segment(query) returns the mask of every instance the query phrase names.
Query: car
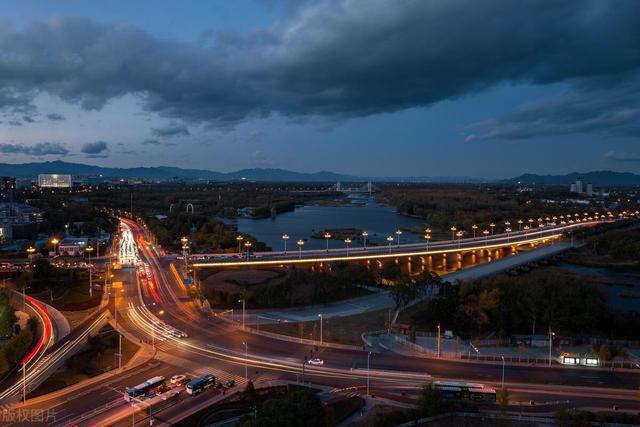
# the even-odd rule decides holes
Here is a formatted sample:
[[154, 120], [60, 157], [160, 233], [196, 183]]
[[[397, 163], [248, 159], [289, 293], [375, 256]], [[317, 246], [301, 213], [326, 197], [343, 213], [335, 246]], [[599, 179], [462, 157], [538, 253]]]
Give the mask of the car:
[[172, 384], [176, 385], [177, 384], [185, 379], [186, 379], [186, 375], [182, 374], [178, 374], [171, 377], [169, 382]]
[[225, 387], [228, 388], [232, 388], [236, 386], [235, 380], [231, 379], [227, 381], [226, 380]]
[[184, 379], [177, 382], [176, 381], [176, 386], [185, 387], [187, 383], [191, 381], [191, 378], [188, 377], [184, 378]]
[[308, 365], [321, 366], [325, 363], [324, 362], [322, 359], [318, 358], [313, 358], [308, 361]]

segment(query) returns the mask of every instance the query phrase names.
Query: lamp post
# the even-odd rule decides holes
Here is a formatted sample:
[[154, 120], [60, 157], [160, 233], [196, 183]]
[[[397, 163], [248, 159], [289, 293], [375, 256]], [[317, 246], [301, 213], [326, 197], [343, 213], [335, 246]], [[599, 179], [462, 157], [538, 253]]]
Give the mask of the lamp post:
[[429, 234], [425, 234], [424, 237], [427, 243], [426, 244], [426, 249], [428, 252], [429, 248], [429, 242], [431, 238], [431, 235]]
[[505, 385], [505, 360], [504, 356], [501, 356], [502, 362], [502, 388], [504, 391]]
[[452, 233], [452, 241], [455, 240], [455, 233], [457, 230], [456, 226], [452, 226], [450, 229], [450, 230]]
[[346, 255], [348, 258], [349, 254], [349, 250], [350, 244], [352, 241], [350, 238], [346, 238], [344, 241], [346, 245]]
[[94, 249], [92, 246], [87, 246], [86, 250], [89, 256], [88, 255], [89, 261], [89, 292], [91, 298], [92, 296], [92, 272], [91, 253], [92, 253]]
[[240, 302], [238, 303], [242, 302], [242, 328], [244, 331], [245, 327], [245, 321], [246, 305], [246, 301], [244, 298], [237, 301]]
[[510, 242], [510, 234], [512, 230], [511, 228], [506, 228], [505, 230], [507, 234], [508, 242]]
[[244, 360], [245, 370], [245, 380], [248, 380], [248, 368], [247, 364], [248, 360], [248, 345], [243, 340], [242, 344], [244, 345], [245, 349], [245, 356]]
[[533, 221], [534, 223], [533, 219], [529, 218], [531, 219], [528, 219], [529, 227], [531, 230], [533, 227]]
[[521, 231], [522, 229], [523, 220], [521, 219], [520, 219], [517, 221], [519, 229], [517, 230]]
[[491, 222], [493, 223], [489, 223], [491, 224], [489, 225], [491, 229], [491, 235], [495, 235], [494, 234], [495, 223]]
[[397, 236], [397, 244], [399, 247], [400, 243], [400, 237], [402, 233], [403, 232], [399, 229], [398, 228], [395, 232], [395, 233]]
[[490, 233], [487, 229], [483, 230], [483, 234], [485, 237], [485, 246], [489, 245], [488, 244], [488, 237]]
[[289, 240], [290, 236], [288, 234], [284, 234], [282, 237], [284, 244], [284, 254], [288, 253], [287, 252], [287, 241]]
[[323, 314], [321, 313], [317, 315], [320, 319], [320, 344], [322, 347], [323, 343]]
[[241, 244], [244, 239], [245, 238], [241, 235], [238, 235], [236, 238], [236, 239], [238, 243], [238, 253], [241, 254]]
[[363, 245], [365, 251], [367, 247], [367, 242], [368, 232], [364, 231], [362, 233], [363, 241]]
[[367, 386], [366, 395], [369, 396], [370, 394], [370, 358], [372, 354], [372, 352], [370, 351], [368, 352], [367, 361]]
[[392, 236], [390, 234], [386, 239], [388, 243], [389, 253], [391, 253], [391, 245], [394, 240]]
[[437, 357], [440, 358], [441, 352], [441, 345], [440, 324], [438, 324], [437, 327]]
[[552, 353], [552, 344], [553, 336], [555, 336], [555, 333], [551, 331], [550, 327], [549, 329], [549, 347], [548, 362], [548, 366], [551, 367]]
[[473, 232], [473, 236], [474, 240], [476, 238], [476, 234], [478, 227], [476, 224], [473, 224], [472, 227]]
[[183, 236], [180, 240], [182, 244], [183, 258], [184, 258], [185, 270], [188, 271], [188, 257], [189, 253], [188, 252], [189, 248], [188, 244], [189, 240], [187, 236]]
[[460, 248], [461, 244], [461, 237], [463, 236], [463, 232], [462, 231], [458, 231], [456, 234], [456, 235], [458, 239], [458, 248]]
[[326, 250], [328, 253], [329, 249], [329, 241], [331, 238], [332, 237], [330, 233], [329, 232], [325, 232], [324, 237], [326, 241]]
[[250, 254], [250, 249], [252, 245], [253, 244], [249, 241], [246, 241], [244, 245], [246, 249], [246, 258], [248, 262]]
[[297, 241], [297, 244], [299, 248], [299, 257], [301, 260], [302, 254], [302, 248], [305, 243], [304, 240], [301, 239]]
[[54, 236], [51, 240], [51, 245], [52, 243], [53, 247], [54, 256], [57, 255], [57, 245], [59, 242], [59, 240], [55, 237]]

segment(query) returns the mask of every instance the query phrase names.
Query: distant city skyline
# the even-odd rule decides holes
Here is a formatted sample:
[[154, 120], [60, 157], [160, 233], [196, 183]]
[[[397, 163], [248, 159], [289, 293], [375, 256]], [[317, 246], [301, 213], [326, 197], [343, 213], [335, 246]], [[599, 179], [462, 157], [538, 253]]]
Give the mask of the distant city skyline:
[[111, 167], [171, 166], [228, 172], [246, 168], [279, 168], [302, 172], [328, 171], [359, 176], [465, 176], [490, 179], [514, 177], [523, 173], [556, 174], [595, 170], [640, 172], [640, 56], [638, 52], [640, 5], [637, 1], [584, 1], [561, 3], [550, 1], [404, 1], [374, 0], [363, 3], [337, 0], [301, 1], [242, 0], [233, 2], [107, 1], [99, 5], [73, 0], [52, 3], [41, 0], [27, 0], [4, 7], [0, 38], [0, 164], [60, 160]]

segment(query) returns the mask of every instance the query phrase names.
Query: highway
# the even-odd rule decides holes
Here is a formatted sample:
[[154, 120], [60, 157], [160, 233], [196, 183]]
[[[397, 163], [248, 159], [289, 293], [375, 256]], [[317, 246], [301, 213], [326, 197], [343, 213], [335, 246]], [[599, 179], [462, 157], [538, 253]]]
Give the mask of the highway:
[[[176, 257], [160, 257], [145, 240], [142, 229], [131, 221], [123, 220], [123, 233], [131, 233], [137, 245], [121, 255], [127, 259], [137, 259], [138, 267], [127, 267], [115, 273], [125, 286], [109, 301], [109, 310], [117, 313], [119, 325], [140, 340], [154, 344], [156, 349], [155, 361], [104, 382], [89, 386], [84, 390], [67, 393], [63, 390], [50, 400], [37, 403], [34, 408], [60, 410], [53, 425], [89, 425], [124, 424], [136, 411], [139, 418], [146, 409], [132, 407], [121, 398], [124, 389], [155, 375], [169, 376], [182, 373], [192, 376], [212, 373], [222, 380], [234, 379], [240, 388], [244, 386], [245, 372], [254, 382], [267, 384], [275, 380], [301, 380], [303, 369], [305, 381], [335, 387], [363, 385], [369, 376], [373, 393], [413, 393], [424, 383], [433, 379], [453, 379], [474, 381], [500, 388], [501, 365], [495, 364], [409, 357], [381, 351], [372, 354], [370, 369], [366, 370], [368, 350], [346, 350], [322, 346], [318, 347], [261, 336], [244, 330], [238, 325], [202, 312], [187, 296], [187, 290], [170, 269], [170, 261]], [[512, 399], [527, 405], [531, 399], [537, 403], [535, 407], [525, 407], [531, 411], [543, 410], [546, 402], [564, 401], [574, 407], [611, 408], [614, 404], [623, 409], [638, 410], [637, 390], [640, 385], [640, 372], [616, 371], [589, 368], [537, 367], [526, 365], [511, 365], [506, 368], [506, 384], [512, 392]], [[172, 407], [153, 415], [161, 426], [205, 399], [215, 398], [215, 390], [194, 398], [182, 394]], [[324, 360], [324, 367], [302, 365], [305, 357], [318, 356]], [[89, 393], [92, 399], [84, 398]]]

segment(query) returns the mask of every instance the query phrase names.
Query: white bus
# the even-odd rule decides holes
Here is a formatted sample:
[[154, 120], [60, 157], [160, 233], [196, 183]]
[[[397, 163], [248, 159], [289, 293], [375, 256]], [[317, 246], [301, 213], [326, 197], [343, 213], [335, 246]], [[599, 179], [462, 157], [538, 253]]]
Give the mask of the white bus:
[[149, 390], [164, 383], [166, 379], [162, 376], [158, 376], [150, 379], [136, 386], [131, 388], [127, 388], [124, 397], [125, 401], [130, 401], [135, 398], [145, 395]]

